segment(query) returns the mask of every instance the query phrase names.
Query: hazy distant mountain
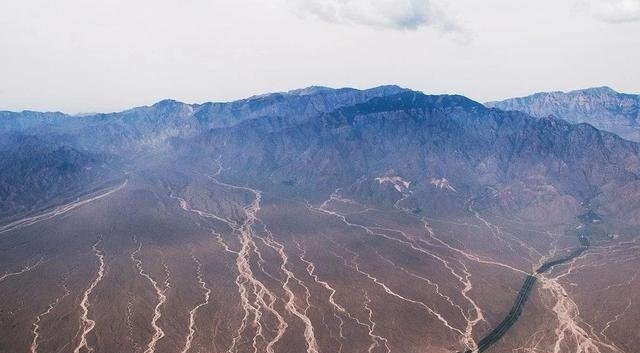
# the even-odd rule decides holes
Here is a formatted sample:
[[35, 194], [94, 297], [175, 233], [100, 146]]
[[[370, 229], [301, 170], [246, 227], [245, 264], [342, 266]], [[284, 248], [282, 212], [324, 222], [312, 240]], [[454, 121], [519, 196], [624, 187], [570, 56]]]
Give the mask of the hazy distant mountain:
[[504, 110], [519, 110], [536, 117], [545, 117], [551, 115], [561, 118], [573, 123], [588, 123], [600, 129], [613, 132], [627, 139], [640, 142], [640, 95], [619, 93], [608, 87], [599, 87], [567, 92], [560, 92], [538, 93], [524, 97], [507, 99], [502, 101], [485, 103], [490, 107], [494, 107]]
[[217, 103], [189, 104], [167, 99], [150, 106], [139, 107], [115, 113], [74, 116], [58, 113], [42, 113], [29, 111], [17, 112], [0, 111], [0, 132], [18, 132], [28, 134], [65, 134], [83, 148], [94, 150], [129, 151], [154, 150], [166, 148], [172, 138], [191, 136], [208, 129], [231, 126], [248, 119], [271, 116], [301, 121], [321, 113], [367, 101], [372, 98], [407, 90], [397, 86], [381, 86], [372, 89], [360, 90], [350, 88], [334, 89], [323, 87], [312, 87], [288, 92], [267, 94], [231, 102]]

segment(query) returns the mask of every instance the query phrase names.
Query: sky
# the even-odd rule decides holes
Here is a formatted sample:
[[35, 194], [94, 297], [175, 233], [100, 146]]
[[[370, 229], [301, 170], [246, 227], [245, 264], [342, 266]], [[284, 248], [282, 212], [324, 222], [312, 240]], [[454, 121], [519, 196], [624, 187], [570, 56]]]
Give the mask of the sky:
[[365, 88], [386, 84], [395, 84], [433, 94], [448, 93], [462, 94], [479, 101], [495, 100], [542, 91], [567, 90], [606, 85], [623, 92], [640, 94], [640, 0], [55, 0], [1, 0], [0, 5], [0, 110], [37, 110], [73, 113], [117, 111], [170, 98], [190, 103], [233, 100], [267, 92], [284, 91], [313, 85]]

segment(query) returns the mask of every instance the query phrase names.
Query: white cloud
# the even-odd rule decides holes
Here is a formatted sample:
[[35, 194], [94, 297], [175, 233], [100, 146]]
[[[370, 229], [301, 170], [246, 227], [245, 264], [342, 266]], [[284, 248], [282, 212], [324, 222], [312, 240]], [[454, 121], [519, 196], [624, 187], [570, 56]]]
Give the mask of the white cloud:
[[617, 23], [637, 21], [640, 21], [640, 0], [593, 0], [591, 6], [598, 18], [606, 22]]
[[[605, 0], [430, 0], [426, 2], [354, 0], [344, 6], [336, 0], [205, 0], [172, 0], [0, 0], [0, 110], [57, 110], [75, 112], [120, 110], [169, 98], [190, 102], [230, 100], [261, 93], [286, 90], [313, 85], [368, 87], [384, 84], [395, 84], [432, 93], [459, 93], [484, 101], [542, 91], [607, 85], [629, 92], [640, 92], [640, 50], [639, 21], [618, 25], [603, 25], [594, 19], [597, 7]], [[465, 34], [464, 28], [472, 28], [472, 43], [458, 46], [456, 39]], [[292, 10], [293, 5], [309, 21], [302, 21]]]
[[462, 32], [461, 27], [444, 4], [436, 0], [289, 0], [295, 12], [302, 16], [311, 15], [328, 22], [359, 25], [377, 28], [388, 28], [402, 30], [413, 30], [427, 26], [437, 28], [446, 32]]

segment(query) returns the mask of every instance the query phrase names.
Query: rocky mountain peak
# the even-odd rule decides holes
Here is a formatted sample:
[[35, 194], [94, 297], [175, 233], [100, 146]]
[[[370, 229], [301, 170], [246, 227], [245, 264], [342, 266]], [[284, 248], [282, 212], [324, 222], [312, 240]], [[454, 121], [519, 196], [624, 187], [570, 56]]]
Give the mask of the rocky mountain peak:
[[635, 141], [640, 141], [640, 95], [620, 93], [607, 86], [603, 86], [565, 92], [543, 92], [524, 97], [513, 98], [495, 102], [488, 102], [485, 106], [506, 110], [515, 110], [524, 112], [535, 117], [541, 118], [552, 115], [572, 123], [587, 123], [599, 129], [609, 131], [617, 134], [624, 138]]

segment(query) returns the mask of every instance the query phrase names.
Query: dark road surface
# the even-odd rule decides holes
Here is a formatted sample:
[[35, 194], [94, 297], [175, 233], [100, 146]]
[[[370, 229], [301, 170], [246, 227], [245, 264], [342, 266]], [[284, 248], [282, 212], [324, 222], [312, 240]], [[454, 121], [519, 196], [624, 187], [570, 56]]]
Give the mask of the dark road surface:
[[585, 235], [579, 235], [580, 247], [567, 255], [547, 262], [538, 268], [535, 273], [527, 276], [519, 292], [511, 309], [504, 319], [489, 333], [479, 341], [477, 351], [468, 350], [463, 353], [484, 352], [501, 339], [520, 317], [525, 304], [532, 289], [537, 280], [537, 275], [544, 273], [556, 266], [560, 264], [565, 263], [579, 256], [589, 248], [589, 240]]

